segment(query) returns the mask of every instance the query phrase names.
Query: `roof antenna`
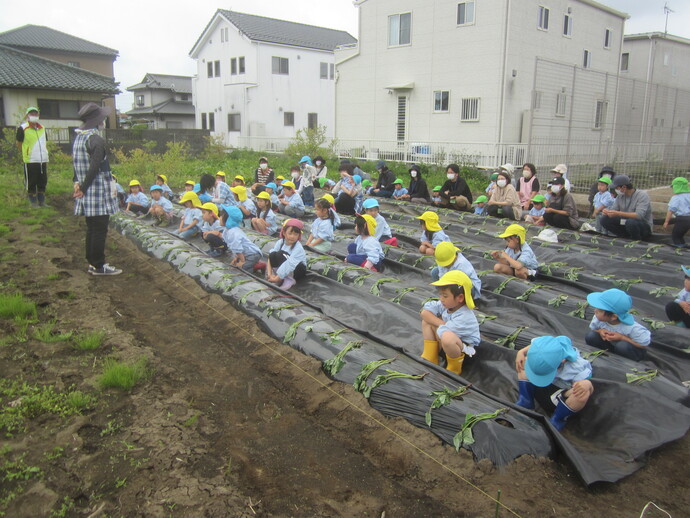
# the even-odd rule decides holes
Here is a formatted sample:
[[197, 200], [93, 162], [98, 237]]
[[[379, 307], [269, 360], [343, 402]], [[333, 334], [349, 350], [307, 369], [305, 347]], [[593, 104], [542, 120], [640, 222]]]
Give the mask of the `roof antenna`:
[[664, 11], [666, 19], [665, 22], [665, 30], [664, 32], [666, 36], [668, 32], [668, 30], [667, 32], [668, 24], [668, 19], [669, 13], [673, 13], [676, 11], [674, 11], [668, 7], [668, 2], [666, 2], [664, 6]]

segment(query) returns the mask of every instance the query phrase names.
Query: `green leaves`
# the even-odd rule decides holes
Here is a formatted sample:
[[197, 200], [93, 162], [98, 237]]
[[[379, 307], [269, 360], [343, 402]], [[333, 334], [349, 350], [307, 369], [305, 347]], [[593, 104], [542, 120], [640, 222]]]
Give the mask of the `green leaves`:
[[626, 379], [627, 383], [637, 385], [650, 381], [657, 377], [659, 373], [657, 369], [652, 369], [641, 371], [637, 369], [633, 368], [631, 373], [626, 373]]
[[451, 390], [445, 387], [439, 391], [434, 391], [429, 395], [435, 397], [429, 409], [425, 415], [425, 421], [427, 426], [431, 427], [432, 419], [431, 411], [450, 404], [453, 399], [460, 399], [469, 390], [470, 386], [461, 386], [454, 390]]
[[507, 347], [511, 349], [515, 349], [515, 342], [523, 330], [530, 328], [527, 326], [519, 326], [514, 332], [510, 334], [505, 337], [496, 339], [494, 343], [503, 346]]
[[323, 363], [323, 369], [325, 373], [332, 377], [336, 375], [342, 368], [345, 364], [344, 357], [350, 350], [361, 347], [364, 342], [360, 340], [355, 341], [351, 341], [338, 353], [332, 358], [324, 362]]
[[376, 360], [363, 365], [359, 375], [355, 379], [353, 383], [354, 389], [358, 392], [362, 393], [367, 387], [366, 383], [369, 376], [377, 369], [383, 365], [391, 363], [396, 359], [391, 357], [390, 359], [386, 359]]
[[316, 317], [312, 316], [308, 316], [292, 324], [288, 329], [286, 333], [283, 338], [284, 343], [288, 344], [295, 338], [298, 327], [304, 323], [316, 320]]
[[540, 284], [535, 284], [529, 288], [521, 295], [517, 297], [516, 296], [516, 300], [527, 301], [531, 295], [540, 289], [545, 288], [549, 287], [548, 286]]
[[670, 291], [674, 290], [675, 288], [674, 287], [666, 286], [662, 286], [657, 288], [656, 288], [649, 291], [649, 295], [653, 295], [657, 298], [661, 297], [665, 295]]
[[472, 428], [479, 422], [485, 420], [493, 419], [508, 412], [508, 408], [502, 408], [490, 413], [471, 414], [471, 413], [466, 414], [465, 422], [459, 432], [453, 437], [453, 443], [457, 452], [463, 445], [468, 446], [475, 442], [472, 431]]
[[385, 283], [394, 282], [400, 282], [398, 279], [394, 278], [383, 278], [376, 280], [370, 289], [370, 293], [376, 296], [380, 296], [380, 286]]
[[391, 370], [386, 369], [386, 374], [377, 376], [371, 386], [367, 386], [362, 390], [362, 394], [368, 399], [370, 396], [373, 389], [387, 383], [393, 379], [398, 379], [402, 378], [406, 379], [419, 380], [423, 379], [428, 373], [424, 373], [419, 375], [413, 375]]
[[582, 358], [592, 363], [600, 356], [605, 355], [607, 351], [604, 349], [600, 349], [602, 350], [593, 351], [586, 353], [582, 354]]
[[508, 284], [509, 283], [517, 279], [516, 277], [508, 277], [497, 286], [493, 291], [494, 293], [499, 294], [505, 289]]
[[412, 287], [408, 287], [400, 289], [396, 289], [396, 293], [398, 293], [391, 301], [397, 304], [400, 304], [403, 297], [408, 293], [415, 291], [416, 288]]
[[574, 310], [568, 313], [568, 315], [577, 317], [583, 319], [587, 318], [586, 317], [586, 309], [589, 305], [588, 302], [584, 301], [582, 302], [578, 302], [577, 304], [577, 308]]
[[564, 294], [559, 294], [559, 295], [553, 298], [548, 301], [548, 305], [553, 307], [556, 308], [560, 307], [568, 298], [568, 296]]
[[637, 279], [613, 279], [612, 282], [615, 287], [627, 292], [632, 285], [644, 282], [639, 278]]

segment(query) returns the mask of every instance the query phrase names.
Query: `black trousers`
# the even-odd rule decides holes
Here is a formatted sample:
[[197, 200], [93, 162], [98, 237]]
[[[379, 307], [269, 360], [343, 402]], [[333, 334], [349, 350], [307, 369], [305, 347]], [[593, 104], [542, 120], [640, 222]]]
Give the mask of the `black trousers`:
[[47, 163], [24, 163], [25, 185], [28, 194], [34, 195], [38, 193], [45, 193], [47, 182]]
[[211, 248], [219, 250], [227, 250], [227, 246], [222, 237], [214, 234], [209, 234], [202, 239], [207, 243], [208, 243]]
[[670, 302], [666, 305], [665, 310], [669, 320], [674, 321], [679, 321], [684, 323], [686, 327], [690, 328], [690, 314], [686, 313], [680, 305], [680, 304], [674, 301], [675, 302]]
[[567, 229], [578, 230], [571, 226], [569, 217], [565, 215], [552, 213], [544, 213], [544, 221], [551, 226]]
[[[516, 220], [514, 212], [512, 206], [506, 205], [507, 206], [491, 205], [487, 205], [487, 211], [490, 216], [498, 218], [506, 218], [512, 220]], [[502, 214], [498, 213], [499, 209], [502, 209]]]
[[[289, 255], [287, 252], [281, 250], [281, 251], [274, 252], [270, 252], [268, 260], [272, 268], [275, 270], [284, 263]], [[297, 281], [306, 276], [306, 267], [304, 263], [299, 263], [293, 272], [292, 277]]]
[[673, 244], [685, 244], [684, 236], [690, 229], [690, 216], [676, 216], [672, 232], [672, 240]]
[[335, 203], [335, 207], [337, 212], [341, 214], [350, 215], [355, 215], [355, 199], [341, 191]]
[[87, 227], [86, 236], [86, 245], [85, 250], [86, 254], [86, 258], [90, 265], [96, 268], [101, 268], [105, 263], [105, 245], [108, 229], [109, 219], [109, 215], [86, 217], [86, 223]]

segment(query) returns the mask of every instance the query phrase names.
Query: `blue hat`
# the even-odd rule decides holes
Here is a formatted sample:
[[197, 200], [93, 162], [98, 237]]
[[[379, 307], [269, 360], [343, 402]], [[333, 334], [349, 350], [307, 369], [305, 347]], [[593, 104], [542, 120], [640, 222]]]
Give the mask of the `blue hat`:
[[305, 155], [301, 158], [300, 163], [307, 162], [311, 165], [312, 165], [312, 161], [310, 157]]
[[545, 387], [551, 384], [555, 378], [559, 367], [564, 359], [568, 359], [573, 360], [577, 358], [577, 354], [572, 345], [570, 338], [563, 336], [543, 336], [533, 339], [529, 348], [525, 364], [525, 372], [529, 381], [533, 384], [539, 387]]
[[150, 188], [150, 192], [157, 190], [158, 190], [162, 191], [162, 187], [158, 185], [152, 185]]
[[357, 174], [356, 173], [353, 177], [353, 181], [354, 180], [356, 185], [357, 185], [361, 184], [362, 180], [361, 176]]
[[690, 267], [681, 266], [681, 267], [683, 271], [686, 276], [690, 277]]
[[379, 202], [375, 199], [371, 198], [367, 198], [363, 203], [362, 207], [365, 209], [370, 209], [375, 207], [379, 207]]
[[266, 184], [265, 187], [273, 189], [274, 191], [277, 190], [277, 186], [274, 182], [270, 182]]
[[228, 216], [226, 222], [226, 227], [229, 228], [239, 227], [243, 219], [243, 213], [238, 207], [229, 205], [221, 205], [221, 208], [226, 212]]
[[632, 326], [635, 322], [634, 318], [629, 312], [632, 307], [632, 300], [630, 296], [622, 290], [613, 288], [603, 292], [591, 293], [587, 296], [587, 301], [592, 307], [614, 313], [622, 323]]
[[193, 192], [198, 193], [201, 191], [201, 187], [199, 183], [197, 183], [194, 185]]

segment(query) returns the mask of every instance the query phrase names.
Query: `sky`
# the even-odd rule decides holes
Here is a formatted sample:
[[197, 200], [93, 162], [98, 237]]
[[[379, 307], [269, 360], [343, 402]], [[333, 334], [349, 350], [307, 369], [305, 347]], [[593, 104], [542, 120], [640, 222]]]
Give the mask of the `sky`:
[[[195, 62], [187, 55], [215, 12], [219, 8], [343, 30], [358, 37], [358, 10], [350, 0], [232, 0], [227, 3], [216, 0], [195, 0], [191, 2], [152, 0], [32, 0], [28, 3], [11, 0], [0, 0], [0, 33], [27, 24], [43, 25], [119, 50], [119, 56], [115, 63], [115, 76], [123, 93], [117, 96], [117, 106], [122, 112], [131, 109], [133, 96], [126, 88], [140, 82], [146, 73], [156, 73], [193, 76], [196, 72]], [[676, 12], [669, 15], [668, 33], [690, 39], [690, 0], [599, 0], [599, 2], [632, 15], [626, 23], [626, 34], [657, 31], [663, 31], [665, 22], [664, 7], [666, 3]]]

